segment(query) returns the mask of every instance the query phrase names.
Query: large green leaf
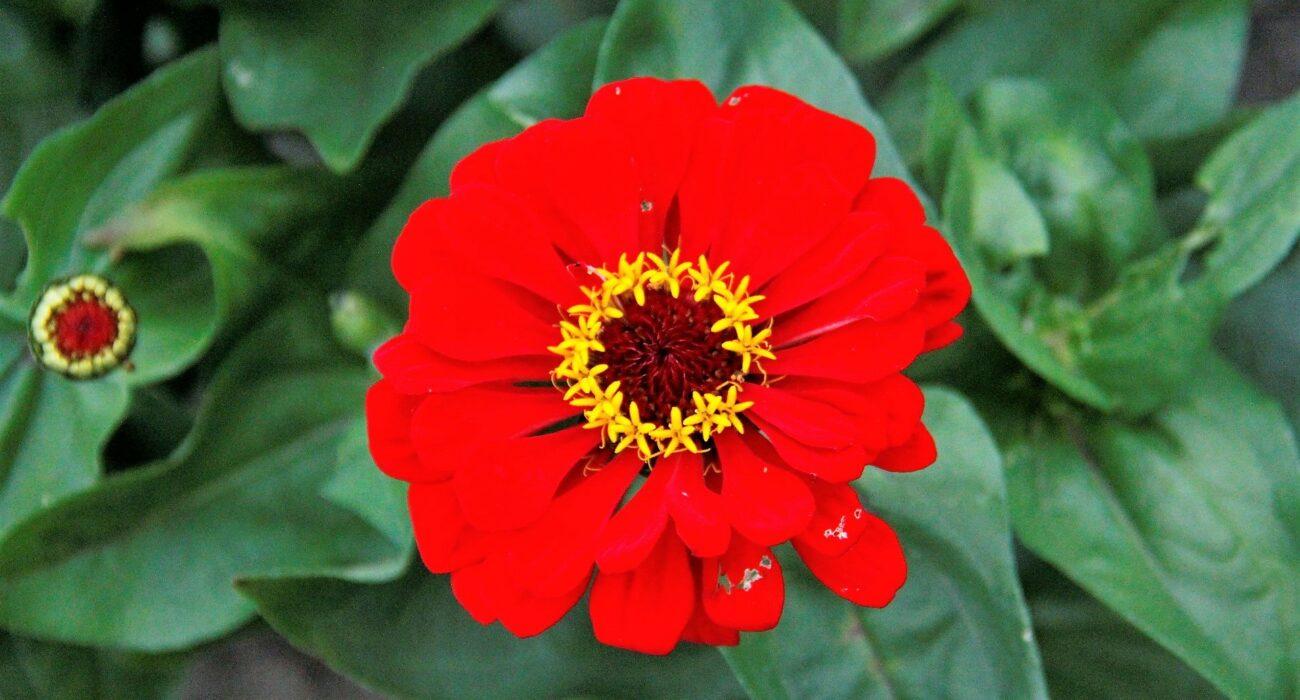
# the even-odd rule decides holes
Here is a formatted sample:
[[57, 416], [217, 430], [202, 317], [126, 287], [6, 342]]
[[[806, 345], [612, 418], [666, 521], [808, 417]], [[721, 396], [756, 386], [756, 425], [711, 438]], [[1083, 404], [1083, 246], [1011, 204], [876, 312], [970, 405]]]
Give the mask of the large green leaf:
[[358, 163], [381, 125], [400, 107], [419, 69], [466, 38], [491, 16], [501, 0], [372, 0], [360, 3], [343, 0], [312, 2], [298, 0], [288, 3], [223, 3], [220, 36], [224, 83], [237, 119], [252, 130], [293, 129], [303, 132], [334, 171], [348, 171]]
[[[251, 335], [228, 357], [208, 391], [194, 433], [168, 461], [115, 476], [28, 519], [0, 543], [0, 625], [26, 635], [79, 644], [152, 651], [186, 647], [227, 633], [253, 616], [252, 605], [234, 591], [232, 580], [243, 575], [333, 575], [362, 580], [385, 580], [400, 572], [411, 548], [401, 509], [378, 515], [366, 493], [350, 490], [366, 483], [365, 477], [339, 476], [342, 471], [375, 469], [347, 440], [370, 375], [331, 342], [323, 303], [292, 306]], [[392, 488], [382, 484], [371, 492], [381, 497]]]
[[393, 279], [389, 264], [393, 243], [409, 215], [425, 200], [447, 194], [449, 173], [460, 159], [486, 142], [510, 137], [546, 117], [568, 118], [581, 115], [590, 94], [597, 50], [606, 22], [593, 19], [570, 30], [499, 78], [494, 84], [465, 103], [449, 117], [417, 159], [400, 190], [372, 226], [350, 263], [349, 280], [353, 287], [386, 304], [391, 310], [405, 312], [406, 296]]
[[1214, 698], [1220, 695], [1209, 682], [1123, 619], [1052, 571], [1052, 581], [1047, 590], [1033, 591], [1037, 581], [1026, 582], [1036, 639], [1041, 652], [1050, 693], [1056, 698], [1100, 698], [1147, 700], [1154, 698]]
[[1198, 174], [1198, 184], [1210, 194], [1198, 232], [1217, 240], [1206, 260], [1208, 274], [1225, 295], [1234, 296], [1254, 285], [1284, 258], [1300, 234], [1300, 127], [1300, 94], [1267, 110], [1236, 133], [1217, 149]]
[[837, 46], [849, 61], [868, 61], [880, 59], [904, 47], [922, 35], [958, 8], [960, 0], [839, 0]]
[[960, 98], [971, 95], [990, 78], [1002, 76], [1034, 76], [1058, 79], [1105, 94], [1142, 138], [1174, 138], [1199, 131], [1221, 119], [1232, 104], [1245, 50], [1249, 4], [1241, 0], [1156, 0], [1144, 2], [1095, 2], [1091, 0], [1013, 0], [1005, 2], [982, 3], [931, 45], [913, 67], [900, 77], [882, 106], [900, 142], [909, 149], [919, 142], [916, 118], [923, 100], [926, 68], [937, 72], [952, 85]]
[[121, 286], [142, 320], [133, 360], [136, 367], [130, 383], [138, 385], [173, 375], [200, 356], [223, 322], [248, 310], [256, 300], [285, 276], [281, 264], [299, 244], [295, 236], [326, 221], [337, 200], [339, 182], [318, 172], [278, 166], [247, 166], [205, 169], [164, 182], [152, 194], [84, 237], [85, 243], [121, 259], [109, 268], [109, 276]]
[[37, 641], [0, 633], [0, 696], [8, 698], [91, 698], [136, 700], [177, 697], [185, 659], [178, 655], [156, 657], [103, 651]]
[[1295, 574], [1300, 565], [1293, 527], [1300, 515], [1300, 463], [1293, 434], [1280, 410], [1219, 359], [1203, 365], [1187, 396], [1140, 423], [1086, 414], [1064, 405], [1050, 405], [1048, 414], [1001, 415], [1016, 409], [991, 406], [1005, 450], [1012, 519], [1018, 535], [1028, 547], [1187, 662], [1230, 695], [1242, 697], [1293, 697], [1300, 686], [1300, 602]]
[[1246, 370], [1262, 389], [1281, 402], [1287, 410], [1293, 429], [1300, 430], [1300, 364], [1295, 361], [1300, 355], [1300, 314], [1296, 314], [1296, 295], [1300, 285], [1300, 250], [1297, 250], [1259, 285], [1244, 295], [1229, 308], [1217, 333], [1218, 346], [1239, 366]]
[[784, 0], [737, 0], [733, 2], [716, 3], [687, 0], [624, 0], [614, 14], [602, 45], [596, 72], [596, 85], [638, 75], [652, 75], [667, 78], [695, 78], [705, 82], [720, 99], [742, 84], [762, 84], [788, 91], [814, 105], [866, 126], [875, 135], [877, 152], [874, 174], [910, 178], [880, 116], [868, 105], [852, 73], [818, 33]]
[[[77, 106], [74, 98], [71, 72], [63, 59], [47, 41], [46, 32], [12, 9], [0, 6], [0, 44], [6, 48], [0, 55], [0, 191], [7, 190], [22, 161], [34, 146], [50, 132], [76, 116]], [[0, 293], [9, 290], [21, 270], [25, 256], [25, 248], [20, 231], [13, 223], [0, 218]]]
[[331, 579], [247, 580], [239, 588], [255, 602], [263, 617], [295, 646], [321, 658], [331, 667], [377, 690], [398, 696], [444, 698], [473, 697], [510, 698], [561, 697], [681, 697], [704, 698], [735, 697], [741, 695], [722, 660], [712, 649], [688, 644], [665, 658], [626, 652], [601, 645], [593, 639], [585, 605], [579, 605], [553, 629], [533, 638], [518, 640], [499, 626], [481, 627], [454, 600], [446, 576], [432, 576], [417, 563], [405, 577], [383, 585], [364, 585]]
[[1000, 459], [997, 448], [972, 407], [952, 391], [927, 390], [925, 420], [938, 444], [939, 462], [917, 474], [904, 475], [872, 470], [856, 483], [867, 509], [879, 514], [897, 530], [908, 558], [908, 581], [893, 602], [882, 610], [862, 609], [834, 596], [793, 561], [787, 567], [787, 600], [782, 622], [767, 640], [748, 639], [727, 654], [754, 697], [1046, 697], [1041, 665], [1015, 570]]

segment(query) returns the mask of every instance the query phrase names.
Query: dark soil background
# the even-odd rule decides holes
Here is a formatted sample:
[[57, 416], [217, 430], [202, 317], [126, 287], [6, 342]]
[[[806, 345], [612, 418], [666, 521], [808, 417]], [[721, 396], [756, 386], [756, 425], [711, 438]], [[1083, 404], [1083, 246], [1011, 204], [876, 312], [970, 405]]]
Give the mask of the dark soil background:
[[[381, 697], [332, 672], [322, 663], [300, 653], [264, 626], [255, 626], [201, 653], [189, 671], [182, 688], [182, 697], [187, 699], [210, 698], [274, 698], [281, 700], [316, 698], [331, 700]], [[1240, 102], [1249, 103], [1271, 102], [1291, 94], [1300, 86], [1300, 0], [1265, 0], [1254, 4], [1247, 57], [1238, 94]]]

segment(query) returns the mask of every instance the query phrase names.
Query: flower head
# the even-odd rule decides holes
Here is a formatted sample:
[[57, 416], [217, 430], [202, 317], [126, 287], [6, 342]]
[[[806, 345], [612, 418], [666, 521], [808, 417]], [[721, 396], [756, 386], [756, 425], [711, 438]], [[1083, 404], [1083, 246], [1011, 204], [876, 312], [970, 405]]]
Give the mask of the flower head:
[[103, 375], [126, 361], [134, 345], [136, 329], [136, 315], [121, 291], [106, 279], [93, 274], [85, 274], [54, 281], [47, 285], [32, 308], [28, 332], [34, 357], [45, 367], [74, 379], [88, 379]]
[[968, 302], [969, 285], [949, 247], [925, 222], [922, 207], [905, 182], [870, 176], [875, 144], [866, 130], [770, 88], [742, 87], [720, 106], [700, 83], [639, 78], [606, 85], [577, 120], [541, 122], [513, 138], [485, 145], [455, 167], [449, 196], [426, 203], [413, 214], [394, 247], [393, 272], [412, 298], [407, 328], [374, 355], [383, 377], [367, 395], [371, 452], [386, 474], [410, 482], [409, 503], [420, 553], [429, 570], [451, 574], [454, 595], [480, 623], [499, 621], [518, 636], [536, 634], [559, 620], [589, 588], [595, 636], [610, 645], [665, 654], [681, 640], [734, 645], [740, 632], [770, 629], [783, 607], [782, 569], [771, 548], [787, 541], [830, 590], [861, 605], [884, 606], [903, 583], [906, 568], [897, 535], [865, 507], [851, 484], [868, 465], [900, 472], [930, 465], [935, 447], [921, 420], [923, 395], [901, 372], [921, 353], [952, 342], [961, 332], [952, 320]]

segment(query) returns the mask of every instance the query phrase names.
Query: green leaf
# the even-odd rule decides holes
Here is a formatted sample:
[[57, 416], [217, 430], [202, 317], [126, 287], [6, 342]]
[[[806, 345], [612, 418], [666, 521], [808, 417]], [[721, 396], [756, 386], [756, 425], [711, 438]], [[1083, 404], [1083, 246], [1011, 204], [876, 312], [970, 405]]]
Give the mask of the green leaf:
[[1036, 262], [1036, 274], [1054, 292], [1085, 299], [1114, 282], [1124, 264], [1156, 249], [1165, 240], [1157, 213], [1152, 170], [1141, 144], [1110, 107], [1098, 99], [1032, 80], [1004, 78], [984, 86], [974, 97], [974, 119], [994, 154], [1013, 171], [1042, 214], [1050, 234], [1052, 255]]
[[372, 0], [363, 4], [341, 0], [311, 3], [300, 0], [288, 4], [228, 3], [222, 6], [220, 41], [225, 87], [237, 119], [251, 130], [295, 129], [305, 133], [330, 168], [338, 172], [349, 171], [358, 163], [380, 127], [401, 105], [419, 69], [455, 46], [481, 26], [497, 9], [500, 0]]
[[1220, 695], [1210, 683], [1124, 620], [1076, 588], [1043, 595], [1030, 595], [1030, 605], [1037, 642], [1042, 654], [1049, 689], [1055, 698], [1112, 698], [1118, 700], [1145, 700], [1156, 697], [1183, 698], [1214, 698]]
[[1198, 184], [1210, 194], [1199, 229], [1216, 237], [1216, 243], [1206, 259], [1207, 274], [1227, 297], [1236, 296], [1255, 284], [1284, 259], [1300, 234], [1300, 127], [1300, 95], [1269, 109], [1233, 135], [1214, 153], [1198, 174]]
[[112, 430], [122, 419], [129, 401], [127, 386], [121, 381], [103, 381], [75, 382], [37, 368], [30, 356], [23, 327], [0, 320], [0, 470], [3, 486], [0, 490], [0, 534], [26, 516], [65, 495], [87, 488], [99, 478], [101, 461], [100, 453]]
[[1261, 283], [1241, 297], [1229, 308], [1217, 333], [1218, 345], [1228, 357], [1245, 370], [1260, 387], [1286, 408], [1293, 429], [1300, 430], [1300, 364], [1294, 360], [1300, 356], [1300, 314], [1295, 313], [1296, 290], [1300, 288], [1300, 251], [1293, 250], [1291, 256]]
[[880, 59], [908, 45], [956, 10], [959, 4], [958, 0], [839, 0], [838, 46], [848, 61], [855, 62], [866, 62]]
[[482, 144], [514, 135], [546, 117], [567, 118], [581, 116], [590, 93], [597, 52], [606, 22], [593, 19], [572, 29], [517, 65], [488, 88], [470, 99], [448, 118], [417, 159], [400, 190], [372, 226], [350, 262], [349, 279], [353, 287], [382, 302], [393, 312], [405, 314], [407, 297], [394, 280], [389, 266], [394, 241], [410, 214], [425, 200], [448, 194], [448, 176], [456, 163]]
[[241, 581], [240, 589], [256, 602], [263, 617], [295, 646], [322, 659], [333, 668], [383, 693], [406, 697], [471, 697], [516, 698], [589, 696], [718, 698], [740, 695], [720, 656], [705, 646], [685, 645], [667, 657], [647, 656], [606, 647], [594, 641], [583, 603], [552, 629], [536, 637], [518, 640], [498, 625], [482, 628], [455, 602], [446, 576], [433, 576], [416, 563], [404, 578], [383, 585], [362, 585], [330, 579]]
[[746, 693], [753, 700], [786, 700], [791, 696], [783, 678], [774, 634], [747, 634], [742, 636], [739, 644], [734, 647], [719, 647], [719, 650]]
[[[109, 272], [134, 306], [141, 321], [133, 360], [137, 369], [129, 378], [134, 386], [170, 376], [191, 363], [205, 350], [223, 322], [246, 313], [257, 299], [285, 276], [276, 259], [283, 249], [292, 247], [295, 235], [324, 220], [334, 203], [339, 183], [316, 172], [272, 166], [207, 169], [165, 182], [144, 200], [84, 236], [85, 243], [122, 259]], [[203, 254], [185, 250], [189, 245]]]
[[371, 375], [331, 343], [324, 303], [289, 307], [251, 335], [229, 356], [209, 388], [193, 434], [171, 458], [154, 466], [131, 470], [45, 510], [16, 527], [0, 544], [0, 625], [23, 634], [72, 643], [148, 651], [183, 648], [225, 634], [247, 621], [254, 610], [231, 586], [235, 577], [257, 575], [335, 575], [361, 580], [385, 580], [399, 573], [409, 554], [409, 541], [397, 541], [399, 527], [380, 525], [359, 492], [340, 496], [340, 485], [365, 483], [364, 476], [340, 476], [340, 470], [373, 470], [368, 461], [338, 459]]
[[[1226, 301], [1213, 285], [1183, 279], [1195, 239], [1169, 243], [1159, 223], [1151, 170], [1143, 150], [1112, 111], [1095, 99], [1021, 78], [990, 82], [975, 98], [975, 127], [935, 121], [927, 133], [927, 161], [943, 163], [946, 142], [954, 140], [943, 204], [949, 235], [972, 280], [974, 303], [995, 334], [1030, 368], [1075, 399], [1102, 410], [1138, 415], [1148, 413], [1178, 393], [1208, 347], [1212, 326]], [[937, 108], [952, 104], [939, 99]]]
[[104, 224], [126, 207], [144, 198], [163, 180], [180, 170], [199, 153], [205, 133], [222, 114], [215, 51], [203, 50], [162, 69], [126, 93], [104, 105], [89, 119], [63, 130], [42, 142], [21, 168], [0, 209], [22, 227], [28, 243], [28, 263], [13, 294], [0, 298], [0, 310], [22, 319], [41, 288], [52, 278], [93, 268], [103, 263], [103, 257], [76, 244], [86, 232]]
[[180, 656], [147, 657], [139, 655], [108, 652], [38, 641], [0, 633], [0, 695], [10, 698], [94, 698], [127, 700], [174, 697], [178, 694], [185, 658]]
[[595, 82], [597, 86], [627, 77], [650, 75], [666, 78], [696, 78], [706, 83], [720, 100], [742, 84], [763, 84], [792, 93], [815, 106], [866, 126], [874, 135], [878, 149], [873, 174], [911, 180], [880, 116], [868, 105], [852, 73], [816, 31], [783, 0], [739, 0], [724, 3], [696, 2], [692, 0], [623, 0], [615, 12], [601, 48]]
[[1187, 396], [1140, 423], [1086, 414], [1058, 405], [1048, 414], [1008, 415], [1009, 409], [991, 407], [1005, 451], [1013, 523], [1024, 544], [1199, 671], [1229, 695], [1244, 697], [1286, 697], [1298, 690], [1300, 620], [1295, 573], [1300, 567], [1293, 529], [1300, 514], [1300, 463], [1294, 437], [1279, 407], [1253, 389], [1222, 361], [1212, 360], [1201, 368]]
[[1065, 338], [1044, 334], [1029, 314], [1035, 284], [1027, 259], [1000, 270], [992, 265], [995, 260], [1006, 259], [1007, 246], [990, 260], [979, 242], [997, 240], [1004, 231], [1021, 232], [1011, 240], [1019, 241], [1011, 250], [1034, 251], [1040, 218], [1023, 190], [1011, 189], [1003, 176], [990, 181], [988, 173], [1004, 174], [995, 160], [981, 149], [970, 133], [958, 140], [944, 193], [943, 208], [948, 237], [972, 284], [972, 300], [982, 317], [1006, 347], [1035, 372], [1076, 399], [1105, 410], [1113, 407], [1113, 401], [1101, 386], [1069, 367], [1072, 361], [1063, 356], [1069, 349]]
[[[1000, 458], [994, 443], [970, 405], [954, 393], [940, 389], [927, 390], [925, 420], [938, 444], [939, 462], [919, 473], [906, 475], [871, 470], [856, 483], [867, 509], [880, 515], [897, 530], [908, 558], [908, 581], [893, 602], [882, 610], [861, 609], [833, 595], [792, 560], [786, 568], [787, 600], [782, 622], [766, 642], [747, 641], [727, 655], [753, 697], [1045, 697], [1044, 680], [1014, 565]], [[772, 667], [777, 667], [781, 684], [773, 688]]]
[[1156, 0], [1149, 2], [1092, 2], [1088, 0], [1010, 0], [974, 9], [936, 40], [893, 86], [882, 107], [898, 139], [908, 153], [920, 141], [915, 116], [922, 107], [926, 70], [935, 71], [950, 83], [960, 99], [968, 97], [990, 79], [1002, 76], [1030, 76], [1052, 78], [1106, 95], [1143, 139], [1176, 137], [1199, 131], [1223, 117], [1232, 104], [1244, 56], [1249, 5], [1241, 0]]
[[[0, 7], [0, 44], [6, 48], [0, 55], [0, 191], [7, 190], [21, 163], [36, 144], [50, 132], [77, 116], [72, 75], [65, 61], [46, 40], [49, 33], [12, 9]], [[0, 293], [8, 291], [21, 271], [26, 254], [21, 232], [12, 222], [0, 219]]]

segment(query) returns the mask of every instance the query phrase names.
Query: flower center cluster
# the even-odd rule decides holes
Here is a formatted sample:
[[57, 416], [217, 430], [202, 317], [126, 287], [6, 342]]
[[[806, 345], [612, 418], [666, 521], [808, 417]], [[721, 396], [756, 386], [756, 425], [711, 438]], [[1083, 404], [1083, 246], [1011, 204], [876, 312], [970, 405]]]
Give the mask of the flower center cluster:
[[134, 343], [136, 318], [134, 312], [118, 289], [106, 280], [95, 275], [81, 275], [69, 279], [56, 281], [47, 286], [35, 304], [30, 318], [29, 335], [34, 356], [46, 367], [75, 379], [96, 378], [122, 363], [129, 355]]
[[702, 452], [713, 435], [728, 428], [744, 430], [738, 415], [753, 404], [739, 400], [739, 391], [753, 368], [761, 371], [761, 360], [774, 358], [769, 344], [770, 329], [755, 331], [751, 323], [759, 318], [752, 306], [764, 297], [748, 293], [749, 277], [737, 281], [725, 262], [713, 269], [702, 255], [697, 262], [681, 262], [679, 250], [663, 256], [642, 253], [630, 261], [623, 255], [615, 269], [588, 268], [601, 284], [582, 288], [589, 302], [568, 309], [568, 318], [560, 322], [562, 341], [550, 350], [563, 358], [551, 375], [571, 405], [583, 409], [586, 428], [600, 430], [618, 453], [634, 445], [644, 461], [679, 451]]

